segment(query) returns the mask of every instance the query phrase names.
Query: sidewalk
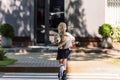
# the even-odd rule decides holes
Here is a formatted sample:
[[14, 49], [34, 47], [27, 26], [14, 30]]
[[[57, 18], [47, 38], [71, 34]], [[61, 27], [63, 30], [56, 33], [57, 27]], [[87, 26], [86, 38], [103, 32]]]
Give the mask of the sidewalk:
[[[81, 48], [77, 49], [73, 49], [71, 54], [70, 56], [70, 60], [68, 61], [68, 65], [69, 67], [67, 69], [69, 74], [70, 73], [103, 73], [116, 74], [120, 74], [120, 64], [116, 64], [112, 63], [112, 60], [115, 59], [120, 59], [120, 50], [118, 49], [109, 49], [91, 48]], [[58, 72], [59, 68], [58, 67], [59, 65], [57, 61], [56, 60], [56, 47], [50, 47], [46, 46], [48, 47], [39, 47], [32, 49], [34, 48], [17, 48], [7, 49], [9, 52], [7, 54], [8, 57], [17, 59], [18, 60], [15, 64], [5, 67], [0, 67], [0, 71], [3, 72], [51, 72], [55, 73]]]

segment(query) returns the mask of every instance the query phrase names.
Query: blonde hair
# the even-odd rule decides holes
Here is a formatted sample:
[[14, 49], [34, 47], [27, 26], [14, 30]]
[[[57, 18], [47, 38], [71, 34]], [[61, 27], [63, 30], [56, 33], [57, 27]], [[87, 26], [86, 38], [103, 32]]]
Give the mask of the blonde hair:
[[66, 23], [62, 22], [60, 22], [60, 24], [58, 26], [58, 32], [61, 38], [61, 40], [64, 40], [64, 36], [66, 31]]
[[64, 22], [60, 22], [60, 24], [58, 26], [58, 33], [60, 34], [64, 34], [64, 32], [66, 29], [66, 24]]

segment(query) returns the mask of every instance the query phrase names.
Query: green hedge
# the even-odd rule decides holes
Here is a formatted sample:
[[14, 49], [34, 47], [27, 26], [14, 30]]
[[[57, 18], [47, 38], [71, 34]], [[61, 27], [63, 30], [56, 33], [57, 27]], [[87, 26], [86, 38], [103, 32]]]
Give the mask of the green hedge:
[[120, 26], [116, 27], [114, 29], [114, 37], [113, 41], [116, 42], [120, 42]]

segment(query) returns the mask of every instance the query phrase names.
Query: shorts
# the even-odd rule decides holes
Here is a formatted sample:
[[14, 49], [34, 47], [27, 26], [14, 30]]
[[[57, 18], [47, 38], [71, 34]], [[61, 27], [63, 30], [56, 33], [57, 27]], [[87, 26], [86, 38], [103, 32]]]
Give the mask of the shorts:
[[68, 49], [58, 49], [57, 58], [57, 60], [61, 59], [65, 59], [69, 57], [68, 56], [70, 55], [70, 50]]

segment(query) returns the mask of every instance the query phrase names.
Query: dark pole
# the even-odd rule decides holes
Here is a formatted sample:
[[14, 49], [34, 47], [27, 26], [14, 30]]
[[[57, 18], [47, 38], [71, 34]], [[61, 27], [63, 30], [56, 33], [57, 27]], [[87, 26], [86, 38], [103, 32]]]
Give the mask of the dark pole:
[[35, 4], [34, 9], [34, 27], [35, 25], [34, 30], [34, 38], [36, 38], [32, 40], [34, 40], [34, 45], [36, 45], [37, 41], [37, 32], [36, 34], [37, 29], [36, 31], [37, 25], [37, 0], [34, 0], [34, 6]]
[[48, 45], [49, 39], [49, 29], [48, 31], [49, 27], [49, 0], [45, 0], [45, 45]]

